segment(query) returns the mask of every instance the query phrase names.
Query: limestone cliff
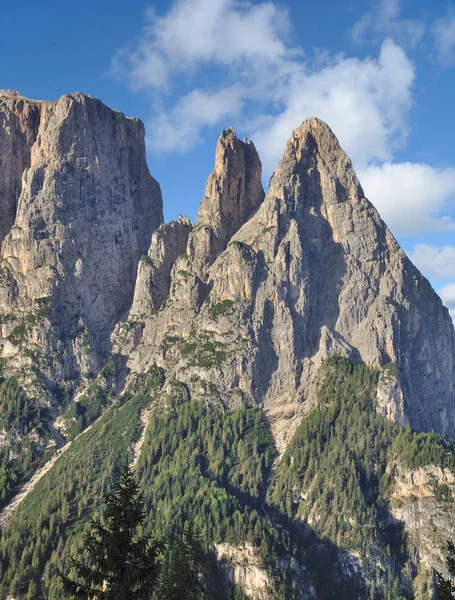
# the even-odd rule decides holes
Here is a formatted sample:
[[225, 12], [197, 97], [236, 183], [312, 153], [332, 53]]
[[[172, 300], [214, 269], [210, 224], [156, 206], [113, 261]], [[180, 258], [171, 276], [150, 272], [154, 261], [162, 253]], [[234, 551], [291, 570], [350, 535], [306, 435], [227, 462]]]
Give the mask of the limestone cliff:
[[[455, 437], [455, 362], [454, 329], [448, 312], [428, 282], [410, 262], [370, 202], [365, 197], [350, 162], [328, 125], [311, 118], [292, 134], [263, 203], [256, 184], [241, 203], [250, 205], [251, 217], [240, 227], [240, 212], [231, 229], [223, 225], [224, 237], [221, 246], [205, 246], [197, 236], [204, 222], [214, 229], [222, 225], [221, 195], [208, 193], [202, 202], [197, 223], [189, 238], [187, 255], [178, 257], [171, 274], [172, 282], [167, 302], [160, 314], [148, 314], [140, 338], [128, 355], [128, 364], [134, 372], [156, 362], [168, 373], [197, 390], [197, 380], [209, 381], [226, 403], [235, 403], [240, 395], [252, 403], [262, 403], [272, 422], [279, 447], [283, 449], [304, 412], [311, 407], [318, 367], [329, 354], [337, 352], [379, 368], [391, 362], [395, 367], [385, 372], [378, 390], [379, 409], [400, 423], [408, 423], [415, 429]], [[224, 131], [217, 146], [217, 167], [209, 179], [207, 190], [225, 188], [213, 184], [223, 164], [221, 181], [237, 181], [238, 161], [220, 160], [227, 148], [244, 147]], [[242, 171], [242, 180], [258, 181], [256, 159]], [[233, 233], [225, 249], [214, 258], [225, 244], [227, 233]], [[239, 206], [235, 202], [224, 200], [228, 206]]]
[[171, 277], [171, 270], [179, 255], [185, 252], [191, 229], [189, 218], [180, 217], [177, 221], [162, 225], [153, 233], [150, 247], [147, 255], [142, 257], [138, 267], [133, 303], [130, 314], [147, 318], [152, 312], [158, 310], [170, 293]]
[[110, 109], [97, 99], [79, 93], [69, 94], [54, 102], [29, 101], [15, 92], [0, 92], [0, 143], [2, 166], [0, 173], [1, 256], [0, 307], [2, 318], [0, 354], [6, 361], [8, 373], [27, 370], [49, 390], [57, 388], [66, 372], [66, 381], [74, 380], [76, 386], [81, 375], [89, 375], [102, 366], [110, 351], [109, 335], [118, 320], [131, 307], [139, 258], [147, 251], [152, 233], [162, 222], [162, 203], [159, 185], [150, 175], [145, 160], [144, 130], [141, 122]]
[[222, 132], [217, 144], [214, 170], [209, 177], [206, 186], [205, 195], [200, 205], [197, 221], [188, 241], [188, 254], [194, 270], [203, 279], [206, 275], [209, 267], [224, 249], [231, 238], [252, 215], [264, 199], [264, 193], [261, 182], [262, 166], [253, 143], [243, 142], [237, 139], [234, 129], [231, 128]]
[[[153, 401], [163, 411], [195, 397], [228, 412], [245, 403], [263, 408], [282, 454], [301, 420], [315, 406], [323, 362], [334, 352], [381, 369], [376, 401], [377, 411], [397, 423], [455, 438], [455, 332], [448, 312], [426, 279], [413, 266], [363, 192], [350, 161], [327, 124], [311, 118], [293, 132], [265, 196], [261, 182], [261, 163], [253, 143], [238, 140], [233, 129], [223, 131], [217, 145], [215, 161], [194, 228], [187, 217], [163, 225], [161, 192], [146, 166], [143, 125], [83, 94], [69, 94], [54, 102], [29, 101], [13, 91], [0, 91], [0, 352], [4, 377], [17, 376], [30, 397], [47, 403], [54, 418], [66, 402], [66, 412], [49, 426], [60, 443], [65, 441], [55, 428], [72, 437], [88, 424], [84, 411], [101, 390], [102, 401], [90, 412], [94, 421], [126, 389], [122, 402], [147, 388], [145, 382], [159, 373], [160, 389]], [[441, 551], [430, 551], [436, 535], [423, 524], [425, 514], [433, 514], [437, 532], [447, 523], [442, 514], [446, 505], [436, 494], [441, 483], [454, 493], [454, 475], [434, 467], [411, 473], [393, 472], [392, 515], [405, 522], [414, 548], [425, 567], [441, 565]], [[218, 559], [227, 561], [227, 576], [247, 592], [267, 599], [272, 581], [260, 565], [256, 549], [248, 545], [218, 544]], [[7, 447], [22, 432], [0, 430], [0, 445]], [[309, 575], [294, 564], [296, 578]], [[357, 556], [345, 567], [356, 572]], [[266, 514], [264, 491], [259, 509]], [[305, 597], [314, 597], [311, 584]], [[148, 421], [143, 418], [143, 437]]]

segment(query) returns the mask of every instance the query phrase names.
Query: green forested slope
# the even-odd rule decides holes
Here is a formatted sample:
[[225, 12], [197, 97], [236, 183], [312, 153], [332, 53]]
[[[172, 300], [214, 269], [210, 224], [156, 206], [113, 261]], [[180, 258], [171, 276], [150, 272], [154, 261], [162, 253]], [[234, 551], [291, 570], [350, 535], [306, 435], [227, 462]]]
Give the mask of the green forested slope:
[[[144, 529], [169, 538], [190, 518], [212, 552], [216, 543], [238, 544], [247, 541], [256, 547], [262, 563], [274, 582], [270, 597], [289, 600], [312, 597], [310, 590], [313, 585], [319, 600], [367, 598], [378, 600], [411, 598], [413, 567], [406, 549], [406, 537], [400, 526], [391, 519], [388, 509], [394, 466], [399, 460], [410, 467], [437, 461], [453, 467], [455, 454], [453, 446], [438, 436], [416, 433], [387, 421], [375, 411], [374, 401], [378, 372], [362, 365], [355, 366], [341, 357], [331, 357], [324, 366], [319, 406], [302, 422], [280, 462], [276, 463], [276, 452], [269, 427], [261, 409], [244, 406], [230, 413], [220, 404], [187, 399], [184, 388], [175, 382], [172, 395], [160, 393], [160, 377], [150, 377], [144, 389], [125, 395], [122, 405], [114, 406], [62, 456], [21, 505], [12, 521], [1, 534], [0, 545], [1, 571], [0, 598], [11, 594], [18, 598], [38, 598], [40, 572], [44, 572], [43, 594], [50, 600], [64, 598], [53, 568], [65, 565], [70, 554], [77, 551], [88, 516], [96, 512], [103, 492], [117, 475], [119, 465], [128, 459], [132, 442], [139, 437], [139, 416], [144, 405], [153, 408], [138, 466], [138, 478], [144, 491], [148, 516]], [[211, 597], [241, 598], [240, 592], [229, 588], [214, 568], [212, 580], [208, 581]]]
[[0, 509], [4, 506], [21, 484], [30, 479], [37, 467], [47, 459], [49, 453], [43, 452], [40, 446], [50, 438], [49, 433], [46, 429], [46, 424], [49, 419], [49, 411], [34, 400], [29, 399], [15, 377], [3, 378], [0, 374], [0, 432], [7, 432], [7, 436], [0, 446]]

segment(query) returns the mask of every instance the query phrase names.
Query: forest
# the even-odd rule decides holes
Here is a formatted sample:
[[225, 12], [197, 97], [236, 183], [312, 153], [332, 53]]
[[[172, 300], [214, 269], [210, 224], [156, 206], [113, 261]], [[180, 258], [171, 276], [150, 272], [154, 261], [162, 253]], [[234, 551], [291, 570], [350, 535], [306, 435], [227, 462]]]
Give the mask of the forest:
[[[230, 584], [216, 557], [217, 544], [224, 543], [236, 547], [247, 542], [256, 549], [260, 565], [270, 575], [270, 597], [276, 600], [300, 599], [302, 589], [314, 590], [320, 598], [335, 599], [403, 600], [412, 598], [413, 568], [409, 561], [404, 530], [390, 519], [389, 506], [394, 470], [400, 463], [412, 468], [435, 462], [455, 470], [455, 447], [435, 434], [417, 434], [380, 416], [374, 404], [379, 371], [334, 355], [324, 364], [317, 406], [300, 424], [283, 456], [279, 458], [266, 416], [260, 407], [243, 405], [230, 412], [218, 401], [190, 399], [182, 383], [173, 382], [172, 393], [162, 394], [163, 379], [157, 368], [151, 370], [143, 387], [137, 385], [111, 406], [90, 430], [76, 440], [20, 506], [10, 524], [2, 531], [0, 541], [1, 572], [0, 597], [12, 596], [32, 600], [41, 591], [48, 600], [65, 598], [57, 569], [68, 568], [70, 556], [79, 553], [89, 518], [99, 514], [102, 497], [118, 480], [119, 466], [132, 459], [131, 448], [140, 435], [140, 413], [146, 407], [152, 412], [135, 475], [144, 496], [147, 517], [139, 532], [170, 539], [190, 521], [200, 536], [206, 552], [213, 558], [206, 583], [208, 598], [241, 600], [244, 592]], [[356, 570], [353, 557], [360, 551], [367, 559]]]

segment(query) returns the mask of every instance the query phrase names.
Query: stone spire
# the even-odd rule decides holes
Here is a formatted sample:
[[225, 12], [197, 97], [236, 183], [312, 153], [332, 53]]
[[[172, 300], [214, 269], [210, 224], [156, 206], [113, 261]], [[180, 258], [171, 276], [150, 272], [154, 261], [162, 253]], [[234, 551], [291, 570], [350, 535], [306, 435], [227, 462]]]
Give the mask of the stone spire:
[[206, 186], [205, 195], [200, 205], [197, 221], [188, 243], [188, 254], [195, 266], [195, 270], [204, 278], [208, 268], [225, 248], [232, 237], [257, 209], [265, 198], [261, 182], [262, 166], [253, 142], [240, 141], [237, 137], [234, 129], [230, 128], [222, 132], [217, 144], [214, 170], [209, 177]]

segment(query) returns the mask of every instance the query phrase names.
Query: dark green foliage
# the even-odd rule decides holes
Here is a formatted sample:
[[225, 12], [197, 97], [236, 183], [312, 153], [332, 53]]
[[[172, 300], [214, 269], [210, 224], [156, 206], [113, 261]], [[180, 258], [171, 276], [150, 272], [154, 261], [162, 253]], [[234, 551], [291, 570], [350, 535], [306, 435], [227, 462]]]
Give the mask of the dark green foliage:
[[430, 464], [436, 464], [449, 469], [455, 472], [455, 444], [434, 433], [415, 433], [408, 427], [400, 428], [393, 445], [393, 450], [399, 461], [403, 463], [410, 469], [415, 469]]
[[[293, 600], [299, 597], [309, 578], [319, 598], [342, 600], [399, 600], [411, 598], [412, 569], [406, 558], [406, 539], [387, 509], [396, 461], [419, 466], [435, 460], [451, 467], [453, 447], [438, 436], [413, 433], [383, 418], [373, 406], [379, 372], [334, 356], [326, 362], [321, 383], [319, 405], [302, 422], [268, 484], [277, 454], [268, 423], [261, 409], [243, 406], [231, 414], [207, 394], [207, 402], [190, 399], [183, 385], [168, 386], [172, 391], [159, 404], [157, 392], [163, 382], [163, 372], [157, 369], [133, 382], [125, 395], [123, 406], [114, 406], [61, 457], [17, 511], [13, 522], [2, 533], [0, 541], [1, 569], [0, 597], [35, 598], [40, 574], [44, 572], [44, 595], [47, 600], [61, 600], [65, 597], [54, 567], [63, 563], [68, 569], [70, 556], [79, 553], [90, 515], [99, 513], [102, 498], [134, 440], [139, 436], [139, 414], [144, 405], [154, 406], [138, 465], [138, 482], [144, 494], [146, 519], [137, 532], [140, 537], [151, 534], [173, 542], [189, 521], [199, 533], [202, 547], [214, 570], [213, 543], [241, 544], [250, 542], [258, 551], [261, 566], [274, 578], [273, 600]], [[242, 591], [228, 586], [222, 575], [211, 572], [205, 581], [210, 599], [245, 600]], [[167, 555], [161, 583], [169, 582], [179, 563], [193, 564], [192, 549], [184, 545]], [[345, 567], [353, 564], [356, 552], [362, 554], [362, 565]], [[196, 352], [211, 339], [199, 336]], [[445, 502], [446, 491], [436, 489], [435, 495]]]
[[226, 316], [232, 313], [235, 303], [232, 299], [226, 299], [211, 307], [210, 313], [211, 319], [216, 319], [221, 316]]
[[[239, 499], [245, 494], [259, 505], [261, 491], [276, 453], [270, 431], [259, 409], [243, 408], [227, 416], [218, 406], [207, 407], [203, 402], [189, 401], [166, 412], [157, 412], [148, 429], [139, 464], [139, 474], [144, 486], [147, 505], [151, 511], [150, 516], [160, 534], [164, 535], [182, 528], [190, 517], [204, 538], [216, 541], [227, 539], [240, 539], [244, 534], [238, 524], [234, 528], [239, 537], [234, 533], [232, 519], [236, 510], [243, 512]], [[165, 507], [166, 520], [160, 516], [160, 507]], [[259, 517], [253, 513], [253, 521]], [[243, 521], [244, 515], [237, 515]]]
[[[269, 428], [260, 410], [243, 408], [229, 416], [217, 405], [209, 407], [200, 402], [188, 401], [156, 412], [148, 430], [139, 465], [140, 484], [145, 494], [147, 520], [137, 533], [141, 536], [153, 532], [161, 538], [173, 539], [190, 518], [200, 534], [206, 551], [210, 550], [212, 541], [242, 542], [248, 540], [261, 548], [265, 567], [274, 569], [278, 553], [284, 555], [292, 545], [286, 532], [277, 526], [273, 526], [262, 514], [261, 503], [270, 467], [276, 454]], [[0, 598], [10, 593], [25, 598], [31, 580], [38, 586], [40, 573], [43, 569], [45, 592], [48, 600], [64, 599], [60, 581], [55, 574], [55, 567], [68, 562], [70, 556], [80, 551], [82, 536], [87, 527], [88, 516], [98, 507], [105, 487], [131, 443], [138, 435], [137, 427], [141, 407], [153, 399], [153, 389], [144, 394], [135, 396], [120, 408], [111, 410], [67, 451], [19, 508], [12, 523], [3, 531], [0, 546], [4, 576], [0, 584]], [[229, 594], [229, 586], [224, 582], [223, 589]]]
[[12, 377], [1, 381], [0, 386], [0, 427], [8, 430], [14, 427], [21, 432], [26, 433], [34, 427], [40, 424], [43, 416], [40, 410], [33, 401], [29, 400], [15, 377]]
[[45, 441], [49, 436], [45, 426], [49, 418], [48, 410], [39, 406], [37, 402], [27, 396], [15, 377], [4, 379], [0, 378], [0, 430], [13, 431], [17, 439], [0, 448], [0, 508], [7, 502], [22, 483], [31, 477], [37, 467], [43, 464], [42, 453], [35, 439], [27, 435], [33, 432], [39, 436]]
[[[271, 503], [290, 516], [311, 522], [315, 532], [344, 549], [359, 552], [363, 557], [379, 559], [392, 565], [397, 574], [402, 563], [405, 549], [403, 537], [399, 528], [391, 527], [387, 508], [390, 480], [387, 470], [389, 451], [398, 432], [398, 426], [388, 421], [377, 413], [373, 404], [379, 373], [363, 365], [354, 365], [343, 357], [333, 356], [325, 363], [325, 377], [320, 390], [320, 405], [301, 424], [288, 447], [272, 481], [268, 496]], [[373, 584], [373, 598], [396, 599], [409, 596], [409, 582], [396, 580], [394, 573], [376, 572], [376, 566], [373, 571], [367, 572], [373, 583], [379, 577], [380, 585]]]
[[437, 596], [438, 600], [455, 600], [455, 587], [451, 581], [450, 577], [455, 577], [455, 546], [453, 542], [448, 542], [447, 565], [449, 576], [447, 579], [441, 573], [437, 573]]
[[9, 448], [5, 450], [2, 448], [0, 455], [1, 462], [0, 463], [0, 507], [2, 507], [12, 495], [14, 489], [17, 481], [17, 472], [10, 466], [9, 453]]
[[35, 306], [32, 311], [24, 315], [22, 315], [17, 319], [18, 323], [9, 334], [8, 339], [15, 344], [21, 346], [26, 338], [40, 321], [48, 316], [50, 309], [50, 304], [51, 300], [49, 296], [35, 299]]
[[116, 396], [116, 362], [112, 357], [102, 369], [95, 380], [77, 402], [73, 402], [69, 409], [62, 416], [72, 424], [65, 431], [65, 436], [67, 440], [72, 440], [88, 426], [99, 418], [103, 412], [112, 402]]
[[453, 600], [455, 597], [454, 593], [455, 589], [450, 579], [446, 579], [439, 573], [437, 573], [437, 600]]
[[143, 509], [143, 498], [133, 477], [133, 472], [127, 467], [122, 467], [119, 480], [113, 493], [105, 496], [105, 508], [103, 518], [90, 519], [90, 530], [84, 534], [83, 544], [86, 558], [82, 560], [72, 558], [71, 563], [72, 569], [75, 573], [74, 578], [59, 572], [65, 591], [71, 597], [87, 600], [92, 597], [102, 600], [149, 600], [152, 594], [157, 588], [161, 565], [162, 543], [153, 540], [151, 534], [137, 538], [135, 532], [138, 526], [143, 524], [145, 516]]
[[44, 589], [46, 600], [60, 600], [64, 598], [61, 583], [54, 570], [69, 562], [69, 558], [80, 552], [83, 534], [88, 528], [88, 516], [97, 516], [96, 511], [100, 509], [103, 495], [112, 479], [116, 477], [117, 469], [128, 454], [131, 445], [139, 436], [139, 415], [142, 408], [150, 399], [145, 396], [137, 395], [123, 406], [109, 411], [62, 455], [50, 471], [36, 486], [33, 492], [26, 498], [17, 511], [12, 521], [2, 532], [0, 540], [0, 551], [2, 574], [0, 581], [0, 599], [10, 595], [21, 598], [28, 598], [27, 591], [31, 581], [38, 585], [40, 574], [44, 571]]
[[448, 485], [446, 484], [439, 484], [434, 493], [435, 496], [438, 501], [443, 502], [448, 502], [452, 500], [452, 494], [450, 489]]
[[[213, 333], [206, 330], [201, 330], [197, 332], [192, 331], [188, 339], [186, 340], [176, 337], [172, 338], [180, 355], [187, 358], [187, 364], [191, 366], [197, 366], [205, 368], [210, 368], [214, 366], [221, 366], [226, 360], [228, 356], [226, 345], [222, 342], [213, 339]], [[167, 342], [170, 338], [168, 336], [165, 339]]]
[[389, 362], [382, 367], [381, 371], [383, 375], [390, 377], [396, 377], [399, 375], [400, 369], [395, 363]]
[[205, 368], [210, 368], [214, 366], [219, 366], [226, 360], [227, 356], [225, 349], [225, 345], [221, 342], [208, 339], [206, 335], [204, 337], [196, 342], [183, 342], [180, 348], [180, 355], [189, 357], [188, 364]]
[[181, 351], [180, 351], [182, 356], [187, 356], [193, 354], [196, 349], [197, 345], [197, 343], [193, 342], [184, 342], [181, 347]]
[[[173, 533], [182, 529], [190, 519], [205, 542], [205, 549], [210, 550], [211, 544], [223, 542], [234, 546], [247, 542], [258, 549], [262, 567], [272, 575], [275, 582], [274, 600], [300, 598], [303, 584], [296, 573], [305, 560], [305, 537], [297, 524], [281, 523], [281, 514], [269, 511], [265, 503], [267, 482], [276, 453], [269, 426], [261, 409], [243, 406], [229, 415], [219, 405], [189, 400], [183, 403], [171, 404], [166, 412], [158, 410], [148, 428], [138, 467], [140, 479], [144, 489], [149, 522], [160, 537], [172, 537]], [[222, 599], [243, 598], [240, 590], [229, 590], [224, 581]], [[343, 598], [354, 599], [350, 587]], [[323, 573], [320, 579], [329, 580], [327, 573]], [[315, 558], [320, 561], [321, 557], [317, 552]]]
[[205, 559], [205, 554], [200, 537], [196, 534], [191, 526], [187, 522], [183, 531], [171, 542], [167, 544], [157, 589], [154, 597], [158, 600], [198, 600], [204, 597], [204, 587], [202, 583], [201, 572]]

